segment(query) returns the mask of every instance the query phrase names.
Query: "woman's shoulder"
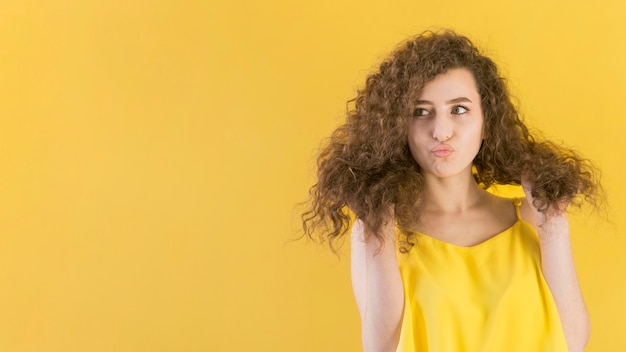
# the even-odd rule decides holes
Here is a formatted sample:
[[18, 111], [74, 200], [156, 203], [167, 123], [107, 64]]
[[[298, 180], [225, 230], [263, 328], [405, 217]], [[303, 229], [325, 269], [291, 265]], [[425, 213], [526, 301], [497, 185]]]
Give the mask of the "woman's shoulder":
[[498, 199], [493, 202], [495, 208], [499, 208], [502, 212], [503, 209], [514, 209], [517, 218], [527, 222], [535, 227], [536, 223], [533, 207], [532, 205], [526, 197], [518, 197], [510, 198], [499, 196], [493, 196]]
[[505, 197], [489, 193], [488, 201], [484, 203], [485, 210], [493, 215], [498, 218], [518, 218], [518, 212], [517, 210], [523, 207], [524, 198], [513, 198]]
[[522, 220], [530, 224], [534, 227], [536, 223], [533, 206], [530, 203], [526, 197], [508, 197], [492, 194], [487, 206], [488, 210], [492, 217], [503, 219], [508, 219], [509, 222]]

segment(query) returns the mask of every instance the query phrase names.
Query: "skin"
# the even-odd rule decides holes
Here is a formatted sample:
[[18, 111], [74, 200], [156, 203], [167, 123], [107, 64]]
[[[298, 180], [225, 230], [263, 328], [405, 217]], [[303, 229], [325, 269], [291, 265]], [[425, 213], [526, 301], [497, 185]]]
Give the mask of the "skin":
[[439, 179], [446, 179], [453, 176], [470, 172], [472, 161], [478, 152], [482, 141], [483, 119], [480, 97], [476, 90], [473, 76], [469, 71], [462, 69], [455, 69], [440, 75], [426, 85], [417, 102], [408, 131], [408, 144], [412, 155], [422, 169], [422, 174], [426, 177], [435, 177]]
[[570, 239], [569, 224], [566, 211], [567, 205], [563, 204], [559, 209], [553, 209], [549, 217], [538, 211], [533, 205], [532, 189], [522, 176], [522, 183], [526, 198], [523, 202], [521, 210], [522, 216], [534, 226], [538, 233], [542, 263], [542, 271], [554, 298], [567, 342], [569, 352], [582, 352], [587, 344], [590, 336], [590, 320], [580, 287], [575, 268]]
[[[420, 166], [424, 181], [419, 225], [415, 224], [415, 231], [460, 246], [471, 246], [481, 243], [513, 225], [518, 220], [510, 200], [498, 197], [478, 187], [471, 174], [472, 162], [478, 151], [483, 138], [483, 115], [473, 75], [467, 69], [454, 69], [438, 76], [425, 86], [415, 108], [414, 117], [408, 129], [408, 143], [412, 155]], [[393, 219], [388, 219], [384, 234], [385, 242], [382, 250], [357, 220], [352, 230], [352, 278], [355, 297], [361, 314], [363, 345], [366, 352], [395, 351], [398, 343], [404, 305], [403, 288], [396, 257]], [[569, 232], [565, 205], [546, 216], [532, 205], [531, 189], [522, 175], [523, 185], [527, 198], [522, 201], [522, 217], [534, 226], [539, 235], [543, 272], [555, 300], [570, 351], [583, 351], [589, 336], [589, 320], [576, 275], [569, 238]]]

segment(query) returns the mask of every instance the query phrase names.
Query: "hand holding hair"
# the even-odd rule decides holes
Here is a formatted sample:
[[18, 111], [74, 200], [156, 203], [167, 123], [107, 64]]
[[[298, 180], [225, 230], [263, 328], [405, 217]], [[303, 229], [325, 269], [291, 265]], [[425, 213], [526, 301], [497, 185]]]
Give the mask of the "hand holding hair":
[[535, 226], [540, 236], [545, 233], [548, 226], [567, 226], [567, 213], [568, 201], [562, 201], [556, 206], [551, 206], [543, 211], [538, 209], [535, 204], [535, 200], [532, 194], [533, 188], [526, 175], [522, 175], [521, 180], [521, 184], [525, 194], [528, 203], [532, 212], [533, 218], [529, 219]]

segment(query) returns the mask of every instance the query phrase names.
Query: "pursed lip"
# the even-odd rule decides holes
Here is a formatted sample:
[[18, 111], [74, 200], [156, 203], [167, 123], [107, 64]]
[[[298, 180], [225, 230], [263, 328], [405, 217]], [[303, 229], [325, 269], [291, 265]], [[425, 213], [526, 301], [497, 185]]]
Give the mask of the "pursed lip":
[[435, 156], [438, 157], [445, 157], [449, 156], [454, 152], [454, 148], [446, 144], [441, 143], [437, 145], [431, 149], [431, 153]]

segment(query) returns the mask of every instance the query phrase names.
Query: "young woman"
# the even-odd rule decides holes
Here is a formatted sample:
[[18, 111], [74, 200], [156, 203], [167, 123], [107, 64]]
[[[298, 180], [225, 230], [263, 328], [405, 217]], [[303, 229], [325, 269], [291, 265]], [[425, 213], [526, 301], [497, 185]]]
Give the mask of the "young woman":
[[[494, 62], [480, 53], [467, 38], [448, 31], [436, 33], [426, 32], [404, 43], [367, 79], [343, 125], [336, 129], [318, 157], [318, 183], [311, 188], [310, 210], [302, 216], [305, 234], [319, 234], [331, 244], [350, 230], [353, 212], [357, 219], [351, 228], [353, 287], [362, 322], [362, 338], [365, 351], [498, 351], [583, 351], [589, 337], [589, 319], [578, 282], [571, 251], [566, 207], [598, 200], [598, 186], [595, 169], [573, 151], [532, 137], [522, 122]], [[523, 185], [525, 199], [504, 199], [485, 190], [495, 184]]]

